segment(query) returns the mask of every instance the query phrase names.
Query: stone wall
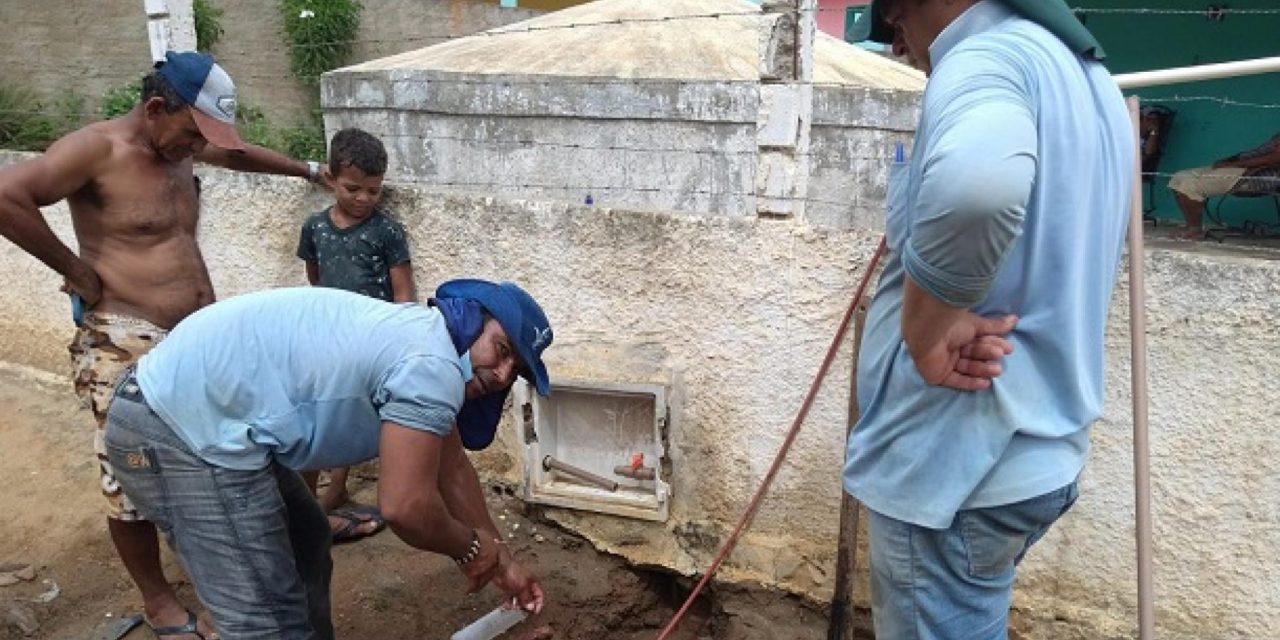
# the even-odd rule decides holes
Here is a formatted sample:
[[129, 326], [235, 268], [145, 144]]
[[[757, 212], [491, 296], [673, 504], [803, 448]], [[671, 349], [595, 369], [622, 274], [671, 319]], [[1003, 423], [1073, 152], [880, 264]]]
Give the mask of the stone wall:
[[[326, 76], [322, 96], [327, 131], [356, 126], [377, 134], [388, 147], [391, 179], [464, 192], [541, 198], [651, 211], [676, 210], [739, 218], [756, 216], [758, 83], [525, 76], [512, 77], [405, 69], [364, 71], [357, 68]], [[884, 165], [891, 159], [894, 142], [908, 143], [917, 112], [918, 92], [827, 86], [816, 87], [807, 220], [816, 229], [845, 229], [872, 224], [884, 195]]]
[[[72, 90], [89, 99], [91, 109], [108, 89], [137, 81], [149, 70], [150, 54], [142, 1], [47, 3], [14, 0], [0, 3], [0, 23], [6, 26], [5, 38], [0, 38], [0, 86], [24, 86], [50, 97]], [[291, 122], [309, 109], [313, 98], [292, 75], [277, 2], [258, 0], [211, 0], [211, 5], [224, 11], [220, 21], [226, 32], [212, 51], [236, 81], [242, 102], [261, 107], [272, 122]], [[525, 9], [501, 9], [497, 4], [474, 0], [362, 0], [364, 8], [351, 59], [352, 64], [418, 48], [525, 19], [539, 13]]]
[[[679, 415], [670, 434], [673, 495], [670, 521], [653, 524], [554, 509], [548, 515], [586, 534], [600, 547], [639, 562], [692, 573], [703, 570], [762, 477], [815, 371], [878, 234], [873, 227], [827, 232], [800, 222], [619, 209], [459, 195], [395, 184], [387, 202], [410, 232], [418, 289], [425, 294], [444, 279], [464, 275], [518, 280], [541, 300], [556, 329], [556, 344], [546, 353], [553, 376], [670, 384]], [[1175, 639], [1271, 637], [1280, 625], [1280, 562], [1272, 550], [1280, 524], [1280, 445], [1274, 387], [1280, 349], [1280, 265], [1273, 257], [1189, 251], [1179, 245], [1148, 250], [1156, 587], [1160, 636]], [[1135, 604], [1126, 296], [1123, 283], [1116, 293], [1108, 335], [1108, 401], [1104, 418], [1094, 429], [1092, 460], [1082, 477], [1082, 499], [1024, 562], [1015, 604], [1047, 620], [1060, 616], [1088, 638], [1132, 637]], [[721, 577], [775, 584], [822, 601], [829, 597], [833, 582], [850, 355], [846, 344], [777, 483]], [[300, 221], [327, 200], [303, 181], [200, 169], [206, 179], [200, 239], [220, 297], [303, 282], [303, 268], [293, 253]], [[0, 360], [55, 372], [66, 371], [65, 344], [71, 332], [68, 306], [55, 275], [7, 242], [0, 242]], [[520, 477], [518, 446], [508, 424], [501, 441], [477, 459], [486, 476], [513, 481]], [[50, 207], [46, 215], [59, 234], [70, 237], [65, 207]]]

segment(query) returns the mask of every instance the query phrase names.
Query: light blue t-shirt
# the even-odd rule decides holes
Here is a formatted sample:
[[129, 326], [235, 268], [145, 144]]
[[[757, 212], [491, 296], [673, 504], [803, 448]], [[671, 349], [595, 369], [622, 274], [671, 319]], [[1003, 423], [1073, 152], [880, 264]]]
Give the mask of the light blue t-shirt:
[[[878, 513], [926, 527], [946, 528], [960, 509], [1011, 504], [1070, 484], [1082, 468], [1088, 451], [1088, 426], [1099, 416], [1103, 397], [1104, 326], [1127, 226], [1135, 153], [1134, 133], [1122, 96], [1102, 64], [1077, 56], [1048, 31], [993, 0], [983, 0], [950, 24], [929, 48], [934, 69], [924, 92], [921, 118], [910, 162], [891, 168], [886, 229], [890, 253], [867, 319], [858, 366], [859, 421], [848, 443], [844, 487]], [[933, 297], [984, 316], [1017, 314], [1021, 319], [1009, 338], [1015, 349], [988, 391], [966, 392], [925, 384], [905, 346], [901, 329], [904, 282], [907, 276]]]
[[448, 434], [464, 399], [464, 368], [451, 341], [444, 319], [437, 310], [414, 304], [395, 304], [344, 291], [318, 287], [269, 290], [231, 298], [202, 309], [182, 321], [164, 341], [139, 361], [137, 378], [149, 405], [199, 457], [213, 465], [242, 470], [264, 468], [272, 458], [291, 469], [308, 470], [351, 465], [377, 456], [381, 424], [383, 420], [441, 435]]

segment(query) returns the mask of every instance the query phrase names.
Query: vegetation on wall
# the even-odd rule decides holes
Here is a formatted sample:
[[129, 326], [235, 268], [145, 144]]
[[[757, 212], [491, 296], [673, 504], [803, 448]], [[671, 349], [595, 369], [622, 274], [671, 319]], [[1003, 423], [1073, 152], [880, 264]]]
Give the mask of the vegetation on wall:
[[247, 142], [276, 150], [293, 158], [322, 160], [327, 152], [322, 121], [318, 113], [313, 113], [298, 124], [278, 126], [271, 123], [260, 108], [242, 102], [237, 108], [237, 127], [242, 138]]
[[[278, 0], [284, 26], [283, 34], [290, 51], [291, 70], [312, 94], [311, 104], [295, 124], [271, 123], [260, 108], [241, 100], [237, 110], [238, 128], [245, 141], [276, 150], [295, 158], [324, 159], [326, 152], [322, 113], [319, 107], [319, 74], [346, 64], [352, 51], [363, 6], [355, 0]], [[23, 86], [0, 85], [0, 149], [40, 151], [62, 136], [98, 118], [109, 119], [125, 115], [137, 105], [141, 97], [141, 82], [131, 82], [109, 89], [100, 97], [98, 113], [86, 112], [87, 99], [71, 90], [46, 99]], [[221, 21], [224, 11], [214, 5], [215, 0], [193, 0], [193, 15], [198, 50], [208, 51], [226, 34]]]
[[140, 101], [142, 91], [140, 82], [134, 82], [109, 89], [102, 97], [100, 109], [103, 118], [109, 119], [117, 117], [130, 111]]
[[193, 18], [197, 50], [209, 52], [225, 32], [220, 21], [224, 11], [212, 5], [211, 0], [193, 0]]
[[73, 92], [66, 92], [51, 99], [43, 100], [30, 90], [18, 87], [0, 86], [0, 148], [16, 150], [33, 151], [42, 150], [57, 139], [80, 126], [85, 103], [83, 97]]
[[[49, 99], [43, 99], [27, 88], [0, 85], [0, 149], [27, 151], [42, 151], [59, 138], [95, 120], [115, 118], [128, 113], [140, 101], [141, 85], [136, 82], [109, 89], [101, 98], [98, 114], [86, 112], [86, 98], [69, 90]], [[321, 114], [313, 108], [299, 123], [282, 125], [269, 121], [260, 108], [241, 102], [237, 109], [238, 128], [243, 139], [251, 143], [273, 149], [295, 158], [310, 159], [323, 159], [327, 153]]]
[[320, 74], [342, 66], [349, 58], [358, 29], [362, 5], [354, 0], [279, 0], [285, 40], [289, 47], [292, 73], [308, 86], [318, 87]]

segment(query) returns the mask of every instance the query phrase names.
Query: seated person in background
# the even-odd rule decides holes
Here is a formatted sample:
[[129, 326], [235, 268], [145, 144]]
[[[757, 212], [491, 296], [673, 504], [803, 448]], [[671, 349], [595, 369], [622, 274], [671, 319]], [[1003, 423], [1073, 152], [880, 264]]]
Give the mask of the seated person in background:
[[1176, 232], [1174, 237], [1185, 239], [1203, 237], [1202, 219], [1207, 198], [1224, 195], [1237, 190], [1247, 191], [1268, 192], [1280, 189], [1276, 182], [1280, 177], [1280, 132], [1261, 145], [1216, 161], [1210, 167], [1196, 167], [1177, 172], [1170, 178], [1169, 187], [1173, 192], [1186, 221], [1185, 227]]

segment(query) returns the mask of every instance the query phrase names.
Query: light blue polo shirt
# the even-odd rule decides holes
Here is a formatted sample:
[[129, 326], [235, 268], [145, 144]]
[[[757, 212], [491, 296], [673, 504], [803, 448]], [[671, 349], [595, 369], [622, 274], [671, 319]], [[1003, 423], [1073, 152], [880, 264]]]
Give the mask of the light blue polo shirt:
[[[1136, 146], [1130, 118], [1118, 88], [1102, 64], [1076, 55], [1046, 29], [1017, 16], [996, 0], [983, 0], [950, 24], [929, 48], [934, 67], [923, 97], [922, 113], [911, 159], [891, 172], [886, 230], [890, 254], [869, 312], [859, 360], [857, 385], [861, 417], [848, 443], [843, 486], [877, 513], [930, 528], [948, 528], [959, 509], [1011, 504], [1070, 484], [1083, 467], [1088, 449], [1088, 426], [1100, 416], [1104, 381], [1104, 326], [1127, 226]], [[989, 391], [966, 392], [925, 384], [904, 344], [901, 329], [904, 282], [908, 275], [931, 296], [986, 317], [1017, 313], [1021, 320], [1009, 338], [1015, 347]]]
[[201, 459], [214, 465], [241, 470], [263, 469], [272, 458], [291, 469], [308, 470], [350, 465], [376, 457], [383, 420], [441, 435], [448, 434], [464, 400], [465, 370], [452, 343], [444, 319], [437, 310], [414, 304], [395, 304], [336, 289], [308, 287], [264, 291], [227, 299], [198, 311], [182, 321], [164, 341], [139, 361], [137, 378], [149, 405]]

